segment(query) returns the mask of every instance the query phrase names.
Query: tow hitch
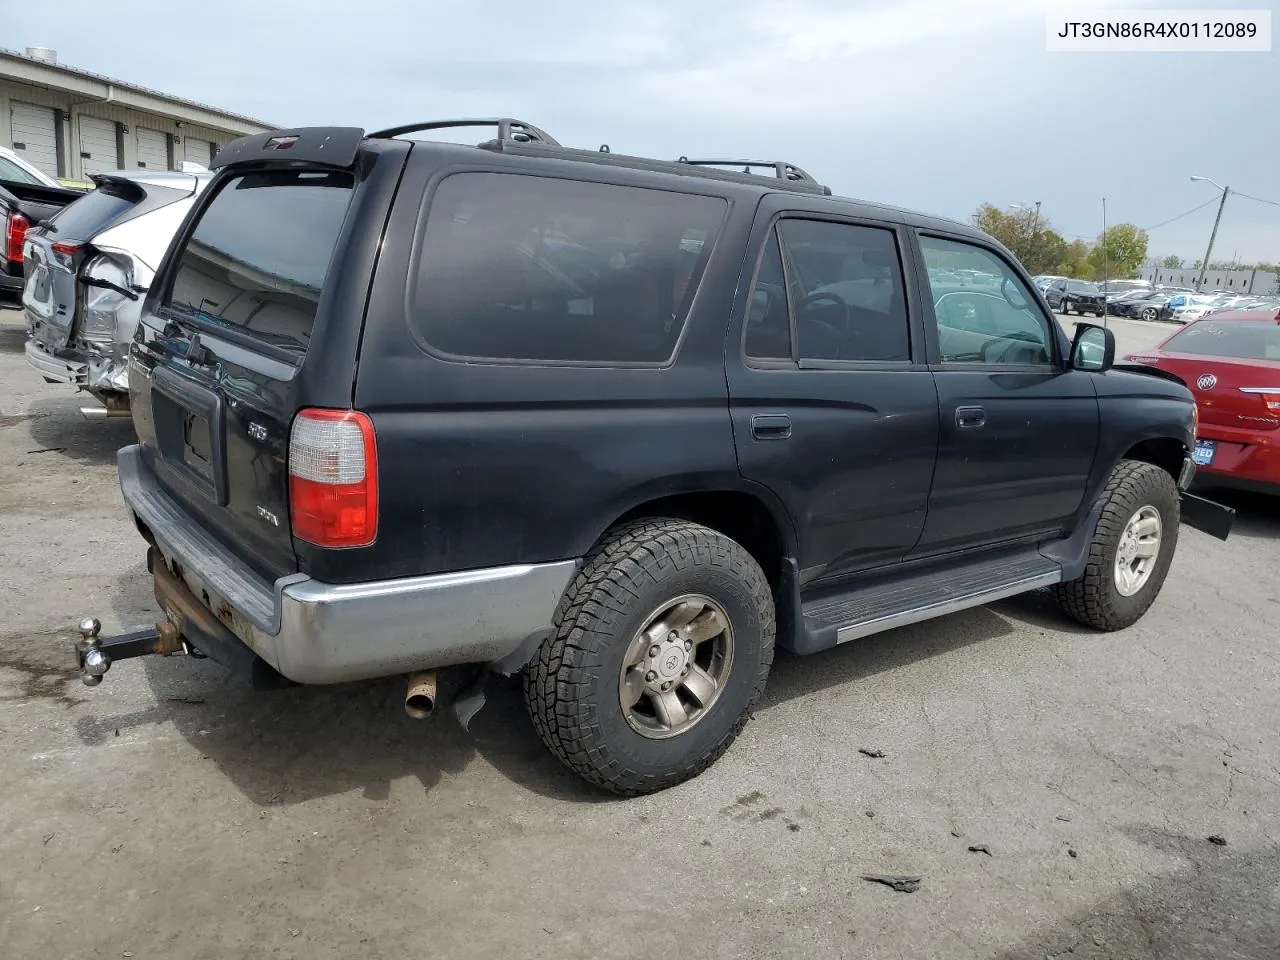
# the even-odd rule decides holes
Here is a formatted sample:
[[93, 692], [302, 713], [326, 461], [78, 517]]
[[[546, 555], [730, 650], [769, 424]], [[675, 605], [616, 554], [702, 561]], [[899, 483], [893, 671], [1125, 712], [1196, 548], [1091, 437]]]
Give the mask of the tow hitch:
[[87, 686], [97, 686], [114, 661], [149, 655], [171, 656], [177, 653], [201, 656], [183, 640], [177, 626], [167, 620], [157, 623], [155, 627], [105, 638], [100, 636], [101, 624], [97, 618], [86, 618], [78, 624], [82, 640], [74, 645], [82, 681]]

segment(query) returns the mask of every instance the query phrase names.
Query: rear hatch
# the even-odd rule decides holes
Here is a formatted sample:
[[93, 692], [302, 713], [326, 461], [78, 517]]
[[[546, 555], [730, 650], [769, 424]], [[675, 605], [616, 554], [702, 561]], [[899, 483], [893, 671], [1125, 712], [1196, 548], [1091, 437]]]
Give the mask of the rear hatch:
[[[123, 175], [103, 175], [96, 178], [97, 188], [73, 202], [43, 224], [28, 231], [24, 252], [26, 275], [23, 303], [30, 336], [50, 351], [62, 350], [72, 337], [84, 290], [76, 278], [97, 253], [94, 242], [100, 235], [194, 194], [198, 182], [193, 175], [167, 174], [163, 183], [153, 183]], [[149, 276], [127, 281], [147, 280]]]
[[[131, 407], [144, 458], [162, 484], [211, 533], [270, 579], [299, 569], [290, 522], [288, 457], [291, 424], [301, 407], [349, 408], [361, 325], [383, 227], [408, 144], [374, 144], [357, 152], [358, 138], [349, 144], [344, 167], [309, 165], [305, 139], [282, 161], [229, 166], [202, 193], [164, 262], [144, 306], [130, 372]], [[339, 159], [342, 144], [331, 144], [323, 159]], [[261, 144], [239, 152], [261, 158]]]
[[1253, 432], [1280, 428], [1280, 324], [1268, 315], [1262, 319], [1235, 319], [1210, 317], [1187, 326], [1162, 345], [1159, 366], [1177, 375], [1196, 396], [1201, 434], [1227, 439], [1236, 435], [1232, 431]]

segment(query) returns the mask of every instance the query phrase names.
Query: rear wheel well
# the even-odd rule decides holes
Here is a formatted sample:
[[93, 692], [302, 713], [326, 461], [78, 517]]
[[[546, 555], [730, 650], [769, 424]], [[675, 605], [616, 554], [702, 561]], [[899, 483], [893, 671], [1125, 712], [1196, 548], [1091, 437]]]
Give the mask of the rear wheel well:
[[711, 528], [738, 542], [759, 564], [776, 596], [780, 585], [785, 544], [782, 532], [770, 511], [761, 500], [749, 494], [735, 491], [722, 491], [673, 495], [646, 502], [630, 510], [616, 521], [614, 526], [634, 520], [649, 517], [667, 517], [685, 520]]
[[1176, 481], [1180, 475], [1186, 453], [1184, 443], [1172, 438], [1155, 438], [1138, 442], [1125, 453], [1124, 459], [1140, 461], [1152, 464], [1166, 470]]

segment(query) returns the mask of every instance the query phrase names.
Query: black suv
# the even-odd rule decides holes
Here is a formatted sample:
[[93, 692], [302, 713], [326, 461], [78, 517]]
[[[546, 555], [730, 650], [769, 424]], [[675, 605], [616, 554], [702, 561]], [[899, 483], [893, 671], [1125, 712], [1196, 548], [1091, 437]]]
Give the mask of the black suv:
[[[260, 683], [325, 683], [410, 674], [406, 708], [421, 716], [435, 703], [434, 669], [467, 663], [523, 677], [529, 712], [547, 747], [586, 779], [623, 795], [663, 789], [701, 772], [727, 749], [763, 692], [777, 645], [802, 654], [1037, 588], [1052, 587], [1070, 616], [1105, 631], [1133, 624], [1153, 602], [1171, 564], [1181, 517], [1226, 537], [1231, 515], [1185, 494], [1196, 422], [1191, 393], [1147, 368], [1113, 369], [1113, 335], [1085, 324], [1070, 343], [1016, 259], [993, 239], [963, 224], [837, 197], [793, 164], [644, 159], [562, 147], [532, 124], [501, 120], [440, 122], [382, 131], [313, 127], [244, 138], [226, 147], [149, 288], [132, 354], [130, 389], [139, 443], [119, 452], [122, 491], [145, 539], [163, 621], [154, 629], [107, 639], [89, 618], [76, 652], [87, 683], [97, 683], [113, 660], [148, 653], [198, 653], [244, 669]], [[496, 124], [497, 137], [476, 147], [402, 139], [417, 130]]]
[[1069, 314], [1074, 311], [1082, 314], [1090, 313], [1098, 317], [1103, 317], [1106, 309], [1106, 299], [1101, 287], [1092, 283], [1075, 280], [1056, 280], [1045, 289], [1045, 297], [1050, 307], [1064, 314]]

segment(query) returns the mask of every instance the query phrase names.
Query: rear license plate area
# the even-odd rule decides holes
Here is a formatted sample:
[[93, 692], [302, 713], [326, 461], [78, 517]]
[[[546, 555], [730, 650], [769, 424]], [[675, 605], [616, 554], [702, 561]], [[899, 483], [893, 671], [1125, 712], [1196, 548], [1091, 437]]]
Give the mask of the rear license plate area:
[[1216, 442], [1204, 440], [1197, 440], [1192, 453], [1192, 458], [1195, 464], [1199, 466], [1211, 466], [1216, 452]]
[[210, 425], [207, 418], [198, 414], [184, 412], [184, 424], [183, 462], [192, 470], [211, 483], [214, 477], [212, 459], [212, 442]]
[[225, 458], [224, 406], [219, 394], [195, 380], [164, 367], [157, 367], [154, 372], [152, 386], [152, 411], [159, 462], [175, 478], [219, 506], [227, 504]]

